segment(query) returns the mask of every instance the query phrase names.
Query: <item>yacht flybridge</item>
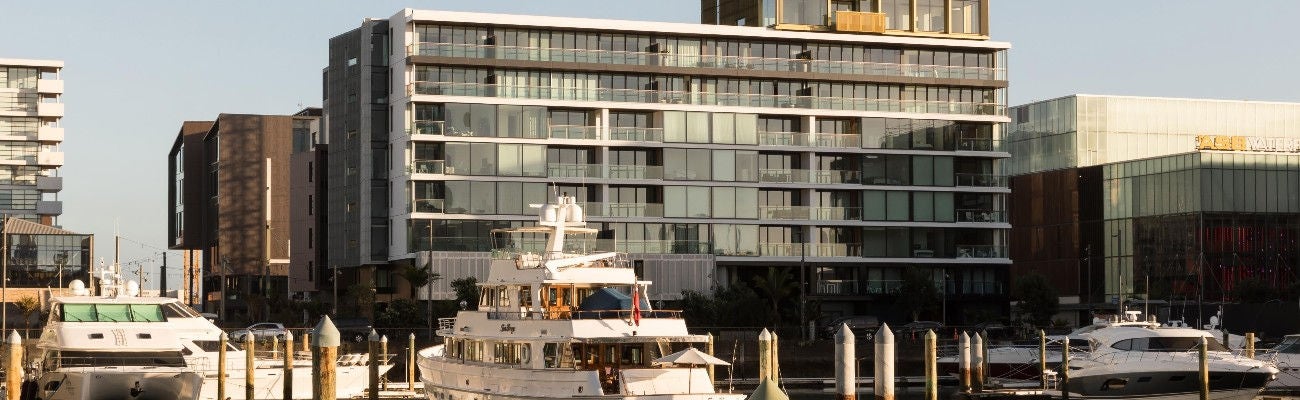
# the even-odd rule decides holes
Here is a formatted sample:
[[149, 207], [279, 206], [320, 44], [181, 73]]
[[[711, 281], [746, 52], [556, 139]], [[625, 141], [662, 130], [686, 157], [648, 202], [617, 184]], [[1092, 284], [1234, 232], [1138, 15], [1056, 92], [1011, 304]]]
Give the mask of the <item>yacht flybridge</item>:
[[440, 319], [438, 333], [445, 343], [422, 350], [418, 362], [429, 400], [466, 400], [480, 398], [545, 399], [570, 398], [740, 400], [744, 395], [716, 393], [711, 377], [702, 366], [665, 363], [655, 359], [708, 342], [707, 337], [689, 334], [679, 311], [653, 310], [645, 295], [649, 281], [639, 281], [625, 257], [617, 253], [594, 251], [584, 246], [597, 231], [586, 226], [581, 208], [568, 195], [559, 197], [557, 203], [541, 206], [538, 226], [493, 230], [495, 245], [488, 277], [479, 283], [481, 295], [478, 310], [461, 311], [455, 318]]

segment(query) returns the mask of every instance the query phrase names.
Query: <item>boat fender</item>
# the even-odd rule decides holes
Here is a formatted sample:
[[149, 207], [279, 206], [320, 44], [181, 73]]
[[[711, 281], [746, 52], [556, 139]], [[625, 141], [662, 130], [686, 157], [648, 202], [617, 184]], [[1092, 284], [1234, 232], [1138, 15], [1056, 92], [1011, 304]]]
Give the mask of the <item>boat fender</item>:
[[522, 364], [529, 364], [531, 361], [531, 356], [530, 351], [526, 351], [528, 352], [522, 352], [521, 355], [521, 360]]
[[514, 259], [515, 263], [516, 269], [520, 270], [523, 269], [523, 263], [522, 256], [518, 256]]

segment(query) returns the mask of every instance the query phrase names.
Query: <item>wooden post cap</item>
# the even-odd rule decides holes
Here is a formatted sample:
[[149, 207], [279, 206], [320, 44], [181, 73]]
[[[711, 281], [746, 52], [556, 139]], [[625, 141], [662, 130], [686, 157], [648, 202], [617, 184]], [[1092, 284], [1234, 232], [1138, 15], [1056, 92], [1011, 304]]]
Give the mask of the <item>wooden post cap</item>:
[[22, 338], [15, 329], [13, 330], [7, 339], [7, 343], [17, 345], [22, 343]]

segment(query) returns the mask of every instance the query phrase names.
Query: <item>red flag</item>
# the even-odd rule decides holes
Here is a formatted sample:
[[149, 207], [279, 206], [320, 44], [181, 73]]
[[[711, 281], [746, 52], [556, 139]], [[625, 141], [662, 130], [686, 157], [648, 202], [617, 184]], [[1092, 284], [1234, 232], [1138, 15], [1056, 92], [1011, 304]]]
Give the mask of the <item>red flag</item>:
[[641, 318], [640, 313], [641, 312], [640, 301], [639, 286], [635, 284], [632, 287], [633, 292], [632, 295], [632, 319], [635, 325], [639, 326], [639, 322]]

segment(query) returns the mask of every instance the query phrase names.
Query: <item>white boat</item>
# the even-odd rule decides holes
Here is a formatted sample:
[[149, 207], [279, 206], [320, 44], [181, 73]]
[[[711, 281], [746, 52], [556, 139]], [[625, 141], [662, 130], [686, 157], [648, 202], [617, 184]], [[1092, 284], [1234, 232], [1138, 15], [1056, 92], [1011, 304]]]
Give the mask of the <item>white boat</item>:
[[[200, 391], [205, 376], [183, 356], [182, 340], [173, 332], [165, 328], [167, 320], [161, 305], [134, 296], [133, 290], [107, 297], [74, 296], [54, 298], [50, 304], [50, 315], [38, 342], [36, 398], [48, 400], [71, 400], [156, 399], [160, 400], [195, 399]], [[80, 281], [75, 281], [72, 287], [85, 291]]]
[[[986, 351], [987, 376], [991, 378], [1010, 380], [1038, 380], [1042, 373], [1040, 368], [1039, 345], [1035, 344], [991, 346]], [[1081, 327], [1065, 335], [1052, 335], [1047, 337], [1048, 341], [1045, 353], [1048, 370], [1056, 369], [1061, 359], [1061, 349], [1063, 341], [1068, 341], [1071, 349], [1072, 356], [1079, 357], [1088, 347], [1087, 334], [1102, 328], [1123, 326], [1157, 328], [1159, 323], [1141, 320], [1140, 312], [1128, 311], [1124, 320], [1096, 318], [1091, 325]], [[936, 359], [940, 372], [956, 377], [959, 371], [959, 359], [955, 354]]]
[[1277, 378], [1266, 385], [1258, 398], [1267, 400], [1300, 399], [1300, 335], [1288, 335], [1271, 349], [1256, 356], [1258, 360], [1274, 363], [1279, 371]]
[[439, 332], [444, 344], [420, 350], [418, 361], [426, 394], [430, 400], [493, 399], [556, 399], [577, 398], [624, 399], [741, 400], [742, 394], [718, 393], [706, 369], [698, 365], [662, 364], [654, 360], [690, 347], [703, 347], [708, 337], [690, 334], [679, 311], [652, 310], [644, 292], [650, 281], [640, 281], [622, 254], [581, 250], [582, 241], [566, 241], [568, 235], [594, 235], [596, 230], [585, 227], [581, 208], [568, 195], [559, 197], [557, 204], [541, 206], [538, 226], [493, 231], [497, 244], [487, 278], [479, 283], [481, 299], [477, 310], [461, 311], [455, 318], [439, 319]]
[[[153, 341], [168, 340], [176, 358], [159, 358], [167, 361], [166, 369], [162, 364], [150, 366], [155, 371], [175, 371], [173, 375], [183, 372], [169, 365], [179, 363], [184, 366], [185, 377], [195, 376], [197, 380], [193, 385], [170, 385], [178, 389], [193, 390], [193, 394], [164, 396], [158, 398], [217, 400], [220, 328], [177, 299], [164, 297], [104, 296], [88, 296], [83, 287], [73, 289], [81, 295], [53, 298], [50, 318], [45, 330], [69, 330], [82, 325], [99, 330], [82, 335], [100, 334], [90, 350], [96, 351], [85, 361], [102, 370], [105, 363], [128, 363], [102, 353], [116, 350], [121, 341], [143, 340], [140, 335], [151, 335]], [[345, 354], [338, 357], [336, 388], [340, 398], [360, 397], [368, 387], [368, 356], [364, 354]], [[254, 399], [283, 399], [283, 360], [257, 357], [254, 362]], [[246, 353], [235, 341], [227, 344], [226, 381], [226, 397], [243, 398], [245, 389]], [[294, 399], [311, 399], [313, 379], [310, 360], [297, 351], [292, 383]], [[68, 314], [69, 307], [75, 310], [110, 308], [132, 310], [129, 314], [111, 314], [108, 320], [97, 318], [92, 322], [83, 310]], [[393, 367], [390, 362], [380, 365], [381, 376]], [[47, 393], [46, 384], [42, 382], [41, 393]], [[64, 399], [42, 395], [40, 399]], [[125, 397], [135, 399], [144, 397]], [[155, 362], [152, 358], [145, 361]]]
[[1068, 390], [1072, 397], [1087, 399], [1120, 399], [1194, 400], [1199, 398], [1199, 370], [1198, 347], [1203, 337], [1207, 342], [1211, 398], [1217, 400], [1245, 400], [1253, 398], [1279, 371], [1270, 364], [1232, 353], [1210, 334], [1202, 330], [1174, 327], [1108, 326], [1086, 333], [1091, 349], [1087, 355], [1070, 361]]

